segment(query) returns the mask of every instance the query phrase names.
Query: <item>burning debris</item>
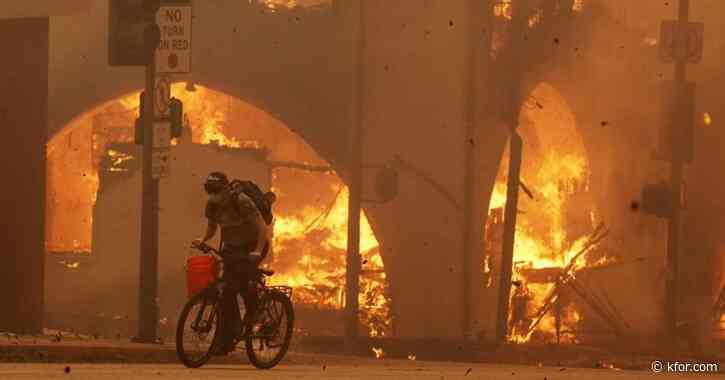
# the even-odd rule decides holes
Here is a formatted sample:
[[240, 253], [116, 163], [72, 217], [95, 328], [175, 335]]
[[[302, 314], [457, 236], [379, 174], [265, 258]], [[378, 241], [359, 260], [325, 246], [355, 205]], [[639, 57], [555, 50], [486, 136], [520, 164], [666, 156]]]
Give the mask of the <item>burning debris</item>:
[[[534, 315], [533, 321], [527, 325], [522, 323], [526, 329], [516, 329], [512, 330], [515, 341], [522, 342], [528, 341], [536, 328], [548, 312], [553, 308], [555, 312], [555, 324], [557, 343], [561, 340], [562, 321], [564, 316], [564, 302], [561, 301], [562, 297], [561, 289], [565, 286], [569, 286], [610, 324], [616, 332], [620, 332], [620, 326], [612, 315], [612, 311], [605, 311], [600, 303], [594, 301], [576, 282], [576, 271], [583, 268], [577, 261], [587, 253], [587, 252], [597, 246], [606, 236], [607, 232], [604, 228], [603, 224], [600, 224], [592, 235], [582, 248], [574, 255], [566, 266], [559, 271], [554, 281], [554, 287], [548, 292], [543, 305]], [[579, 313], [575, 310], [570, 310], [568, 316], [575, 321], [579, 321]], [[521, 328], [521, 323], [515, 326]]]
[[[337, 190], [333, 205], [321, 210], [309, 209], [301, 215], [285, 217], [281, 215], [275, 224], [274, 236], [275, 256], [274, 266], [279, 269], [279, 274], [270, 279], [273, 284], [287, 284], [295, 288], [295, 302], [305, 305], [316, 305], [316, 307], [341, 310], [344, 306], [345, 260], [347, 221], [347, 189]], [[382, 260], [380, 256], [378, 244], [366, 219], [363, 219], [361, 230], [361, 256], [367, 263], [361, 281], [360, 294], [361, 320], [368, 327], [370, 336], [386, 336], [391, 327], [388, 304], [389, 300]], [[321, 218], [314, 213], [320, 213], [326, 216]]]
[[132, 155], [114, 150], [110, 149], [106, 152], [111, 160], [111, 167], [108, 169], [111, 171], [129, 171], [129, 169], [121, 166], [126, 162], [135, 159]]
[[80, 262], [74, 261], [76, 262], [60, 261], [59, 264], [69, 269], [78, 269], [80, 266]]
[[382, 359], [384, 356], [384, 350], [381, 348], [372, 347], [372, 351], [377, 359]]
[[[533, 335], [544, 341], [562, 340], [561, 331], [575, 331], [581, 317], [575, 303], [569, 303], [552, 316], [535, 312], [551, 307], [551, 293], [556, 292], [557, 282], [583, 268], [606, 264], [611, 261], [603, 251], [594, 249], [599, 241], [598, 234], [603, 232], [594, 200], [589, 188], [589, 165], [581, 136], [576, 132], [576, 123], [562, 97], [550, 86], [542, 84], [533, 91], [530, 98], [547, 107], [524, 105], [521, 110], [522, 127], [521, 131], [528, 157], [522, 165], [521, 174], [527, 186], [522, 189], [529, 198], [521, 198], [519, 207], [527, 210], [517, 217], [514, 253], [514, 283], [516, 287], [511, 295], [509, 324], [512, 341], [522, 343], [530, 341]], [[482, 266], [487, 286], [498, 286], [492, 279], [499, 272], [504, 221], [503, 210], [506, 200], [508, 164], [506, 151], [491, 198], [486, 231], [486, 246], [489, 253]], [[575, 337], [567, 335], [566, 340], [574, 341]], [[546, 128], [546, 134], [538, 130]]]

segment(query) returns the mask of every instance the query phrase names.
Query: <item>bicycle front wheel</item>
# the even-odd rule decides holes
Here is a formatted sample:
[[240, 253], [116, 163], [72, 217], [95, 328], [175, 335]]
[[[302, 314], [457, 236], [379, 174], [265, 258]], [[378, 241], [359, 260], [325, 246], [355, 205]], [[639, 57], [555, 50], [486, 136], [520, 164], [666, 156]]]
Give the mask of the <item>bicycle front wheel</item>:
[[284, 294], [277, 292], [270, 292], [260, 300], [260, 308], [255, 319], [254, 329], [246, 338], [246, 350], [249, 360], [258, 369], [270, 369], [274, 367], [281, 361], [288, 350], [292, 339], [294, 319], [294, 311], [290, 299]]
[[216, 299], [200, 293], [189, 300], [181, 312], [177, 326], [176, 335], [176, 349], [178, 358], [186, 367], [193, 368], [199, 368], [208, 362], [211, 357], [211, 352], [216, 336], [219, 318], [218, 317], [218, 303]]

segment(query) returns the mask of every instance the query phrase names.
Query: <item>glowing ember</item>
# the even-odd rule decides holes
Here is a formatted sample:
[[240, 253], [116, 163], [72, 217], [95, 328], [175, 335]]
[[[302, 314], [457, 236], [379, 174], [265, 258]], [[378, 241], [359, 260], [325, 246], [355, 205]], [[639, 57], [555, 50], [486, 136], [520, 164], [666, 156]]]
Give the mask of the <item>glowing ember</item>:
[[291, 9], [299, 6], [302, 7], [310, 7], [330, 4], [330, 0], [264, 0], [264, 4], [271, 9], [276, 9], [282, 7]]
[[410, 354], [409, 356], [408, 354], [408, 360], [413, 361], [417, 360], [416, 359], [416, 356], [414, 354]]
[[703, 120], [704, 124], [708, 126], [712, 124], [712, 118], [710, 114], [711, 113], [705, 112], [703, 115]]
[[512, 7], [511, 0], [504, 0], [497, 2], [494, 6], [494, 15], [497, 17], [503, 17], [509, 20], [513, 19], [512, 18]]
[[69, 269], [78, 269], [80, 266], [80, 262], [72, 262], [60, 261], [60, 264], [64, 266]]
[[384, 350], [381, 348], [377, 348], [373, 347], [372, 350], [376, 358], [376, 359], [380, 359], [384, 357]]
[[584, 6], [584, 1], [586, 0], [575, 0], [572, 6], [572, 9], [576, 12], [580, 12], [583, 10]]

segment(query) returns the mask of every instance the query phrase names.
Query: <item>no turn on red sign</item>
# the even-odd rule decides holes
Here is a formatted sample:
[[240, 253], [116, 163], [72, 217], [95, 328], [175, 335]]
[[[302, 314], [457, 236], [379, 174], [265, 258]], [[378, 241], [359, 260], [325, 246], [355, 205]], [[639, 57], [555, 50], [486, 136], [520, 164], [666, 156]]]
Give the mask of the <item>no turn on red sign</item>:
[[157, 14], [157, 21], [161, 34], [161, 39], [156, 54], [156, 71], [159, 73], [189, 73], [191, 70], [191, 42], [192, 20], [192, 6], [186, 2], [180, 2], [178, 5], [170, 2], [163, 2]]

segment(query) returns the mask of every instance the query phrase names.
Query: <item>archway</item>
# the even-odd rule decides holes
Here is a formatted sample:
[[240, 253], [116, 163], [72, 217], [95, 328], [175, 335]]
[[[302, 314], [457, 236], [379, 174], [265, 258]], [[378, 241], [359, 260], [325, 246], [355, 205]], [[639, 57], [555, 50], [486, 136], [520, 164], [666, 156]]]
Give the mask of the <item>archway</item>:
[[[342, 309], [345, 263], [347, 208], [347, 190], [342, 180], [333, 172], [316, 172], [277, 166], [273, 171], [272, 186], [279, 196], [275, 211], [277, 218], [275, 226], [275, 283], [290, 284], [294, 289], [297, 303], [333, 310]], [[46, 246], [51, 258], [50, 265], [62, 264], [69, 270], [82, 270], [79, 260], [67, 260], [73, 257], [92, 256], [93, 210], [99, 185], [99, 164], [103, 158], [121, 166], [122, 162], [137, 158], [107, 148], [113, 143], [133, 143], [133, 122], [138, 114], [138, 92], [113, 99], [75, 118], [48, 142], [48, 209]], [[183, 101], [191, 139], [194, 144], [216, 143], [223, 146], [253, 149], [266, 149], [268, 161], [301, 163], [313, 167], [329, 167], [328, 163], [301, 138], [276, 119], [241, 100], [199, 85], [172, 84], [172, 95]], [[361, 249], [370, 272], [361, 279], [361, 318], [371, 335], [386, 335], [390, 328], [386, 281], [377, 241], [365, 217], [362, 224]], [[189, 218], [201, 218], [202, 210]]]
[[[589, 156], [583, 139], [577, 128], [577, 122], [568, 103], [556, 89], [547, 83], [541, 83], [533, 89], [521, 110], [519, 131], [524, 143], [521, 176], [526, 191], [520, 192], [514, 251], [514, 288], [512, 295], [509, 326], [513, 342], [545, 341], [575, 342], [577, 328], [582, 316], [574, 303], [565, 303], [556, 318], [555, 313], [548, 313], [531, 331], [532, 321], [530, 317], [542, 309], [554, 287], [557, 274], [570, 263], [576, 253], [581, 250], [599, 223], [596, 200], [589, 190], [590, 171]], [[506, 147], [490, 202], [486, 242], [488, 247], [485, 268], [488, 286], [498, 287], [497, 276], [500, 269], [500, 255], [509, 155]], [[574, 261], [577, 267], [593, 267], [604, 263], [607, 259], [597, 250]]]

